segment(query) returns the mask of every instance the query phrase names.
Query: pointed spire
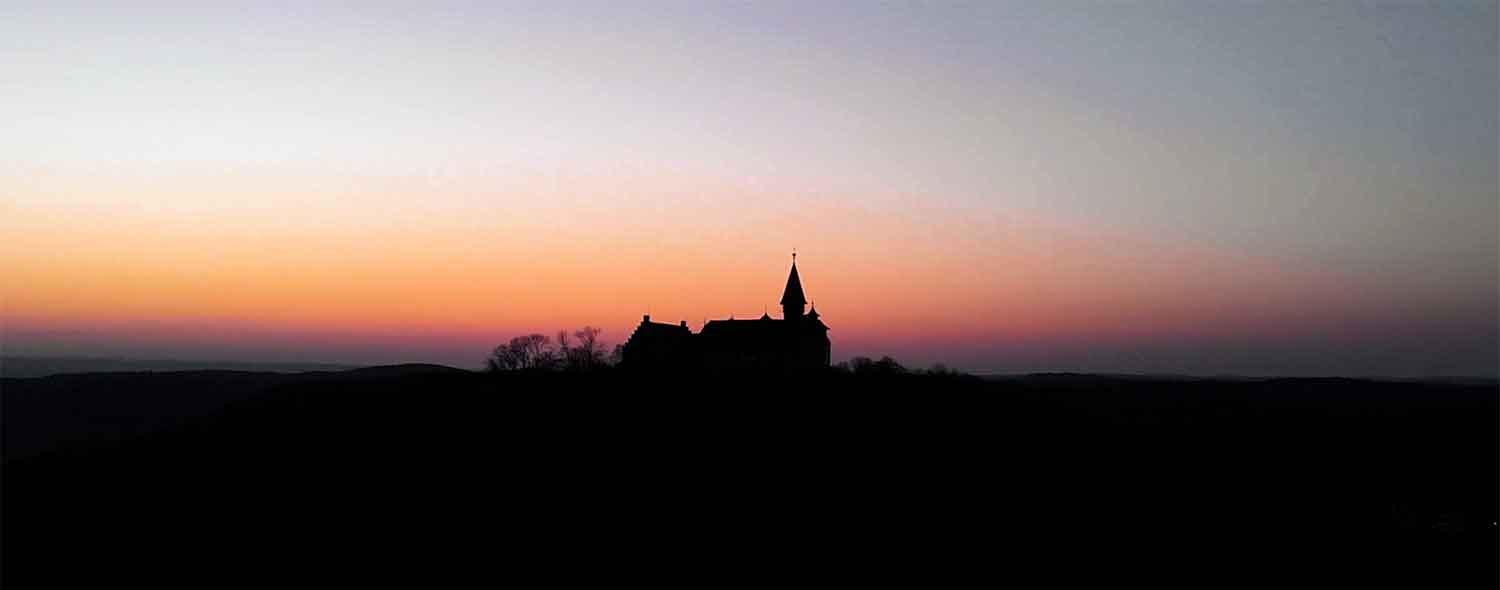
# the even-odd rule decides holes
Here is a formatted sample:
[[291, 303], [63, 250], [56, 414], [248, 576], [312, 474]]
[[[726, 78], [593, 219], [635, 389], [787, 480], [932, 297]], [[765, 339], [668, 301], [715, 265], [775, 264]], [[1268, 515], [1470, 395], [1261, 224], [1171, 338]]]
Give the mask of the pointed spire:
[[806, 301], [796, 265], [796, 252], [793, 250], [793, 261], [784, 292], [780, 302], [783, 312], [783, 320], [798, 320], [803, 317]]
[[780, 302], [782, 306], [794, 305], [799, 307], [806, 304], [806, 300], [803, 291], [795, 261], [796, 255], [794, 251], [793, 256], [793, 262], [782, 298]]

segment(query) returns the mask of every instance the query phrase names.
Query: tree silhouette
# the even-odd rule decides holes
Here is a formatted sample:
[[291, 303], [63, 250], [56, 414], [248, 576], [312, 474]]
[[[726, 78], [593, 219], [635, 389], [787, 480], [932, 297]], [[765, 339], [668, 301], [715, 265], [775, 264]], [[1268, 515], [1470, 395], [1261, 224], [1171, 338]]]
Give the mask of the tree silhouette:
[[506, 344], [495, 348], [486, 362], [487, 368], [492, 371], [509, 371], [542, 369], [554, 364], [555, 356], [547, 347], [549, 339], [540, 333], [514, 337]]
[[932, 365], [932, 366], [924, 372], [929, 375], [950, 377], [961, 376], [965, 374], [961, 371], [951, 368], [943, 363], [939, 362]]
[[533, 334], [514, 337], [506, 344], [496, 347], [486, 361], [486, 368], [492, 372], [536, 370], [553, 370], [577, 372], [598, 370], [619, 362], [621, 346], [616, 346], [614, 351], [606, 356], [607, 346], [599, 337], [603, 330], [590, 326], [586, 326], [576, 331], [559, 330], [555, 340], [540, 334]]
[[567, 370], [584, 371], [596, 369], [604, 365], [604, 347], [597, 337], [603, 330], [590, 326], [586, 326], [572, 334], [578, 343], [571, 348], [567, 349], [564, 356]]
[[908, 372], [906, 368], [890, 356], [884, 356], [877, 360], [873, 360], [868, 357], [858, 356], [851, 359], [848, 364], [849, 370], [857, 374], [867, 374], [890, 375], [903, 374]]

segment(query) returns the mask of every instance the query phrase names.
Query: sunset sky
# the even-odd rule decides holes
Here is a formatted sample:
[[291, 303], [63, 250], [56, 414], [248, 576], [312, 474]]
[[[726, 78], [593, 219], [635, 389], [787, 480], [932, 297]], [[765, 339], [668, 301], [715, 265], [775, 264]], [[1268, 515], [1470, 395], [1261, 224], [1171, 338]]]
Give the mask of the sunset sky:
[[1500, 11], [1494, 1], [1394, 2], [709, 2], [21, 2], [0, 3], [0, 308], [5, 354], [367, 363], [434, 362], [477, 368], [490, 347], [517, 334], [596, 325], [611, 344], [623, 341], [644, 314], [669, 322], [774, 314], [794, 247], [806, 292], [830, 327], [834, 359], [888, 354], [914, 367], [939, 362], [974, 372], [1086, 371], [1263, 375], [1496, 375], [1500, 343]]

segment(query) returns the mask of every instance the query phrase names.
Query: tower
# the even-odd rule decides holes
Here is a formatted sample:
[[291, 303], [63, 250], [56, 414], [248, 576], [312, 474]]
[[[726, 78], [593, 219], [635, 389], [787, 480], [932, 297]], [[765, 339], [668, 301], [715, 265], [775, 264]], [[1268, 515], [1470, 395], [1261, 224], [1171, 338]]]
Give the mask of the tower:
[[806, 301], [796, 266], [796, 256], [795, 251], [792, 255], [792, 267], [780, 303], [783, 310], [783, 320], [799, 320], [803, 317]]

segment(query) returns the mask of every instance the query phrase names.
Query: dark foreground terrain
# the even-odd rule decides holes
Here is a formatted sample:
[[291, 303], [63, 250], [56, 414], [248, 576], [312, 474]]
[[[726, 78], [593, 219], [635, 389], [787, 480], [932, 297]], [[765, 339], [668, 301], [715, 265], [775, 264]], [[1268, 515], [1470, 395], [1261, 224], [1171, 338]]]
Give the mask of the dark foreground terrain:
[[1427, 384], [1332, 380], [1190, 381], [1044, 376], [990, 380], [957, 377], [847, 375], [771, 376], [483, 375], [428, 365], [293, 375], [218, 371], [73, 375], [4, 380], [3, 585], [14, 586], [774, 585], [1155, 586], [1495, 586], [1497, 582], [1497, 390], [1493, 384]]

